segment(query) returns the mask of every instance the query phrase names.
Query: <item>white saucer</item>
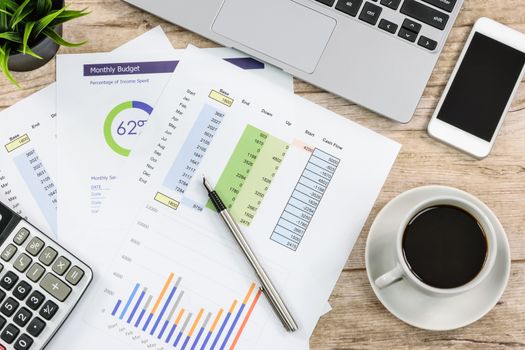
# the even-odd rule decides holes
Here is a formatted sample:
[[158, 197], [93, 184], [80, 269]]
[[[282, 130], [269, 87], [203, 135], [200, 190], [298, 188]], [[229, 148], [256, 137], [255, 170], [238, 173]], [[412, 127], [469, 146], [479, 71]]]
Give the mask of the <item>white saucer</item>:
[[[496, 305], [503, 293], [509, 278], [511, 261], [510, 250], [504, 229], [495, 215], [485, 204], [475, 197], [465, 192], [453, 188], [441, 186], [426, 186], [413, 189], [403, 193], [387, 204], [377, 216], [370, 230], [366, 246], [365, 258], [368, 277], [375, 294], [382, 303], [394, 316], [411, 325], [420, 328], [430, 330], [450, 330], [466, 326], [476, 321], [485, 315]], [[374, 284], [375, 279], [395, 266], [394, 250], [395, 238], [395, 228], [399, 225], [399, 221], [410, 207], [424, 199], [435, 195], [454, 195], [470, 201], [482, 208], [490, 219], [496, 231], [498, 251], [495, 265], [488, 277], [475, 288], [460, 295], [448, 297], [434, 297], [424, 294], [403, 280], [383, 289], [378, 289]]]

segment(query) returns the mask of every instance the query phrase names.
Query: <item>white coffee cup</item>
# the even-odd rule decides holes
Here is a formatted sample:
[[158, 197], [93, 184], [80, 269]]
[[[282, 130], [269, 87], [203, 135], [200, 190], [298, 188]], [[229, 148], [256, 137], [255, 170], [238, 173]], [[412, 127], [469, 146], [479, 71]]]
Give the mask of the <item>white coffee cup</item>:
[[[481, 209], [474, 204], [459, 197], [447, 196], [437, 196], [415, 203], [405, 214], [396, 230], [396, 238], [394, 255], [395, 259], [393, 268], [376, 279], [374, 284], [380, 289], [385, 288], [399, 281], [404, 280], [428, 294], [438, 296], [448, 296], [463, 293], [475, 287], [487, 277], [494, 265], [496, 259], [497, 247], [496, 233], [489, 219]], [[487, 242], [487, 255], [483, 266], [481, 270], [473, 280], [461, 286], [453, 288], [437, 288], [429, 285], [420, 280], [411, 270], [405, 259], [402, 246], [404, 233], [406, 228], [412, 219], [420, 212], [426, 208], [437, 206], [438, 205], [447, 205], [457, 207], [464, 210], [469, 213], [478, 221], [484, 232]]]

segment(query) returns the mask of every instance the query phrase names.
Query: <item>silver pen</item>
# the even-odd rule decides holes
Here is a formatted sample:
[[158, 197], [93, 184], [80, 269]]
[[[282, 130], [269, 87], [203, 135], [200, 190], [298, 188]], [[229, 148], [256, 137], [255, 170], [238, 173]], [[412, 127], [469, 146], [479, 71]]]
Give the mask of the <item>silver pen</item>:
[[250, 247], [240, 229], [228, 211], [222, 200], [204, 176], [203, 183], [208, 193], [208, 196], [232, 234], [249, 262], [252, 266], [261, 284], [260, 289], [263, 292], [287, 331], [294, 332], [298, 330], [298, 326], [280, 296], [270, 279]]

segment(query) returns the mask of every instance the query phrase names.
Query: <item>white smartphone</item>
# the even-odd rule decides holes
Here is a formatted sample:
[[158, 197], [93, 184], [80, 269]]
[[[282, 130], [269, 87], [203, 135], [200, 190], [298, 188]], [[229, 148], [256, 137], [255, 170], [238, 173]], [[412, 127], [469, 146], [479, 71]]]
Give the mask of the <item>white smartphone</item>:
[[493, 145], [516, 92], [525, 73], [525, 35], [508, 27], [487, 18], [481, 18], [475, 24], [428, 126], [428, 132], [430, 136], [480, 159], [488, 156]]

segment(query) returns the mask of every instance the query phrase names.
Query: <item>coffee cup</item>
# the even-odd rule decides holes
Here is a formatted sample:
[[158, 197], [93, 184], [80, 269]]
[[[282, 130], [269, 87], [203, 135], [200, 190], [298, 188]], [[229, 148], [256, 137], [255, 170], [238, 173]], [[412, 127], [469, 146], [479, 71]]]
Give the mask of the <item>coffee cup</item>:
[[401, 219], [398, 227], [394, 228], [396, 237], [393, 255], [394, 256], [392, 269], [375, 279], [375, 286], [381, 289], [388, 287], [402, 280], [407, 282], [427, 294], [438, 296], [449, 296], [463, 293], [479, 285], [489, 274], [495, 263], [497, 250], [497, 243], [495, 230], [489, 219], [477, 205], [458, 197], [450, 196], [436, 196], [413, 204]]

